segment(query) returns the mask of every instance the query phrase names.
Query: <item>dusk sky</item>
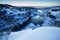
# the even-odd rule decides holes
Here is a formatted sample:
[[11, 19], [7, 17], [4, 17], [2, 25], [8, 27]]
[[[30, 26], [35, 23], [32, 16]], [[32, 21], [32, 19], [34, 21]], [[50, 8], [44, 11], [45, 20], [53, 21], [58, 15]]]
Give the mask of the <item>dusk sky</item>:
[[16, 6], [60, 6], [60, 0], [0, 0], [0, 4], [8, 4]]

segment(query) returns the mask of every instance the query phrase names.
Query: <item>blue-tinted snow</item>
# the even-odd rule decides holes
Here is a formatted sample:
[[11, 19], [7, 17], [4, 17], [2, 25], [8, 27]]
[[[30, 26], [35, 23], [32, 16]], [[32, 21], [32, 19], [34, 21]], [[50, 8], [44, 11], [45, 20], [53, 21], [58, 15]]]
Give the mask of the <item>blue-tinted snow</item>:
[[[26, 24], [26, 26], [22, 26], [22, 29], [23, 27], [25, 28], [22, 30], [21, 31], [17, 31], [17, 32], [11, 32], [11, 34], [9, 36], [7, 36], [9, 40], [60, 40], [60, 28], [57, 28], [60, 27], [60, 11], [56, 11], [55, 9], [54, 11], [48, 10], [54, 8], [55, 7], [47, 8], [47, 9], [46, 8], [40, 9], [38, 8], [39, 11], [35, 10], [36, 8], [33, 8], [34, 10], [29, 11], [31, 14], [29, 14], [29, 15], [27, 14], [29, 12], [23, 11], [24, 9], [21, 11], [18, 10], [17, 8], [16, 9], [15, 8], [2, 8], [2, 9], [0, 8], [1, 10], [0, 11], [7, 11], [7, 13], [3, 16], [2, 17], [6, 17], [9, 18], [7, 21], [5, 21], [0, 19], [0, 30], [4, 28], [14, 27], [14, 24], [16, 27], [20, 27], [20, 28], [17, 28], [20, 29], [21, 27], [17, 24], [18, 23], [22, 25], [24, 22], [26, 22], [25, 24]], [[31, 20], [28, 21], [28, 23], [26, 21], [29, 19], [30, 16], [32, 17]], [[0, 37], [3, 40], [2, 38], [4, 38], [4, 36], [2, 37], [0, 36]], [[51, 17], [51, 16], [54, 16], [55, 18]], [[51, 15], [49, 13], [51, 13]], [[11, 20], [10, 18], [12, 18]], [[35, 24], [37, 24], [36, 26]], [[16, 28], [15, 30], [17, 30]], [[55, 19], [55, 18], [57, 18]], [[3, 33], [3, 34], [5, 34]], [[35, 10], [35, 11], [34, 10]], [[27, 15], [28, 15], [28, 16]], [[8, 21], [8, 22], [7, 22]], [[42, 23], [41, 22], [42, 22]], [[26, 23], [27, 23], [27, 24]], [[32, 30], [33, 29], [33, 30]]]
[[56, 27], [40, 27], [34, 30], [29, 29], [21, 31], [16, 32], [12, 32], [9, 37], [9, 40], [60, 40], [60, 28]]
[[[4, 23], [5, 22], [5, 24], [3, 24], [3, 27], [2, 27], [2, 25], [0, 25], [2, 28], [8, 28], [14, 26], [17, 23], [21, 24], [22, 25], [24, 22], [28, 21], [29, 24], [24, 23], [28, 26], [28, 25], [30, 25], [30, 28], [32, 28], [32, 26], [31, 25], [37, 26], [35, 24], [39, 25], [39, 26], [55, 26], [55, 24], [58, 25], [57, 23], [55, 23], [55, 21], [59, 21], [60, 22], [60, 16], [59, 16], [59, 13], [60, 13], [59, 9], [60, 10], [59, 7], [56, 7], [56, 9], [53, 9], [53, 8], [55, 8], [55, 7], [47, 7], [47, 8], [34, 8], [32, 7], [32, 8], [29, 8], [29, 10], [28, 10], [28, 7], [25, 8], [25, 7], [22, 7], [19, 9], [19, 7], [12, 7], [12, 8], [10, 8], [9, 7], [2, 4], [4, 7], [2, 9], [0, 8], [1, 9], [0, 12], [2, 10], [2, 11], [7, 11], [6, 14], [4, 15], [4, 17], [6, 16], [7, 18], [10, 18], [7, 21], [4, 21], [4, 18], [2, 23]], [[57, 18], [56, 19], [53, 19], [53, 17], [52, 18], [49, 16], [49, 13], [50, 13], [50, 15], [52, 15]], [[31, 20], [28, 18], [31, 17]], [[20, 11], [20, 9], [22, 10]], [[28, 10], [27, 12], [26, 10]], [[28, 19], [30, 20], [28, 21]], [[52, 10], [49, 9], [52, 9]], [[52, 11], [52, 10], [54, 10]], [[31, 21], [29, 22], [29, 21]], [[1, 24], [1, 22], [0, 23]], [[57, 9], [58, 8], [58, 9]], [[32, 16], [32, 17], [31, 16]], [[32, 24], [31, 23], [32, 23]], [[54, 24], [55, 23], [55, 24]], [[60, 24], [60, 23], [59, 24]], [[33, 28], [34, 28], [34, 27]]]

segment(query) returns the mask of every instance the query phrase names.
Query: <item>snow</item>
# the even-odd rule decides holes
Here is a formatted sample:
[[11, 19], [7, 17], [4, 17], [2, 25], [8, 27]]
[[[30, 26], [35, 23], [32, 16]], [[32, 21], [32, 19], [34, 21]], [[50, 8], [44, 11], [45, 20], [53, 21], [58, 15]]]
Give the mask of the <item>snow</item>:
[[54, 21], [50, 18], [49, 17], [45, 17], [47, 18], [45, 19], [43, 25], [41, 26], [52, 26]]
[[[8, 27], [11, 27], [11, 25], [14, 25], [15, 23], [23, 24], [23, 22], [26, 22], [32, 14], [33, 15], [31, 21], [33, 25], [35, 26], [36, 23], [38, 25], [39, 24], [41, 26], [42, 25], [42, 26], [50, 26], [53, 25], [52, 22], [55, 22], [52, 20], [53, 19], [47, 16], [48, 13], [51, 12], [51, 15], [53, 15], [58, 18], [56, 18], [57, 21], [60, 21], [60, 16], [59, 15], [60, 15], [60, 11], [57, 11], [55, 12], [55, 11], [51, 11], [46, 9], [45, 11], [44, 8], [41, 9], [35, 8], [34, 9], [30, 9], [30, 13], [31, 13], [31, 15], [29, 14], [27, 15], [28, 12], [24, 8], [21, 9], [22, 11], [19, 11], [19, 9], [18, 9], [19, 7], [16, 7], [16, 8], [3, 8], [1, 9], [2, 10], [4, 11], [4, 10], [8, 12], [4, 15], [11, 18], [10, 19], [6, 21], [8, 21], [8, 23], [5, 21], [3, 21], [1, 26], [3, 25], [4, 28], [7, 28], [7, 25]], [[9, 20], [11, 20], [10, 22]], [[44, 22], [43, 24], [42, 22]], [[56, 8], [56, 9], [58, 9]], [[19, 15], [19, 14], [21, 14]], [[30, 15], [28, 16], [28, 15]], [[10, 24], [8, 25], [8, 24]], [[6, 25], [6, 27], [5, 26]], [[28, 9], [27, 9], [28, 10]], [[38, 10], [37, 9], [38, 9]], [[43, 9], [43, 10], [42, 9]], [[32, 11], [31, 10], [32, 10]], [[35, 14], [36, 14], [36, 15]], [[34, 16], [35, 15], [35, 16]], [[2, 19], [1, 19], [2, 20]], [[3, 19], [4, 20], [4, 19]], [[12, 20], [13, 20], [13, 21]], [[5, 22], [5, 23], [4, 22]], [[0, 23], [1, 24], [1, 23]], [[4, 24], [3, 24], [4, 23]]]
[[56, 27], [41, 27], [39, 28], [38, 28], [34, 30], [29, 29], [21, 31], [16, 32], [12, 32], [10, 35], [9, 39], [12, 40], [60, 40], [60, 28]]
[[[43, 11], [44, 10], [44, 8], [42, 8], [43, 10], [39, 9], [37, 10], [39, 11], [35, 10], [35, 12], [32, 8], [32, 11], [30, 10], [31, 15], [26, 13], [29, 13], [24, 9], [21, 11], [20, 11], [16, 8], [17, 9], [11, 8], [3, 8], [1, 9], [0, 10], [0, 11], [4, 11], [2, 12], [7, 11], [7, 12], [4, 16], [1, 17], [4, 17], [2, 18], [7, 17], [6, 19], [9, 17], [9, 20], [7, 20], [9, 22], [4, 21], [4, 19], [3, 19], [2, 20], [0, 16], [0, 29], [1, 31], [4, 27], [5, 28], [13, 27], [15, 24], [20, 27], [18, 24], [18, 23], [21, 24], [21, 25], [28, 20], [28, 24], [27, 23], [27, 27], [26, 25], [24, 29], [21, 30], [23, 31], [11, 32], [11, 34], [7, 36], [8, 38], [8, 40], [60, 40], [60, 28], [56, 27], [54, 23], [57, 21], [56, 25], [58, 25], [60, 27], [59, 23], [60, 25], [60, 11], [51, 11], [46, 9], [47, 10]], [[54, 15], [53, 16], [57, 18], [55, 20], [52, 16], [52, 18], [47, 14], [50, 13], [52, 14], [50, 15]], [[5, 40], [3, 39], [1, 39], [5, 37], [6, 36], [1, 37], [0, 35], [1, 40]], [[29, 20], [27, 19], [29, 19], [30, 16], [32, 16], [31, 20]], [[34, 9], [35, 9], [35, 8], [34, 7]], [[24, 11], [23, 12], [23, 10], [24, 10]], [[20, 14], [20, 15], [19, 16], [19, 14]], [[11, 19], [10, 20], [10, 18], [11, 18]], [[36, 25], [35, 26], [35, 24], [36, 24]], [[19, 29], [20, 29], [20, 28], [19, 27]], [[3, 32], [3, 34], [4, 34], [4, 33]]]

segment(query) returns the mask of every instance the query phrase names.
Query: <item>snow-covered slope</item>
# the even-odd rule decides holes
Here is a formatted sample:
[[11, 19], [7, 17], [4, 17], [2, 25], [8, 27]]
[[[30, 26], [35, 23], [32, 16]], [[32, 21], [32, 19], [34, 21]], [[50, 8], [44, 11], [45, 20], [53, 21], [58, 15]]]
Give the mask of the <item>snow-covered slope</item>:
[[10, 40], [60, 40], [60, 28], [56, 27], [40, 27], [34, 30], [29, 29], [21, 31], [16, 32], [12, 32], [9, 37]]

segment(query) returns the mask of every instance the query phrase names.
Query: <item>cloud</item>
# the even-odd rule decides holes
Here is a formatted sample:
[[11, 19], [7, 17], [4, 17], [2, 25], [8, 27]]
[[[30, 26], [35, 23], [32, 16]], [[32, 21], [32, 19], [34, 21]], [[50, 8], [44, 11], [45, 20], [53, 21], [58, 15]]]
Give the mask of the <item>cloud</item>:
[[29, 2], [19, 2], [15, 1], [17, 2], [14, 1], [12, 2], [0, 2], [2, 4], [8, 4], [16, 6], [59, 6], [60, 4], [55, 2], [31, 2], [33, 1]]

